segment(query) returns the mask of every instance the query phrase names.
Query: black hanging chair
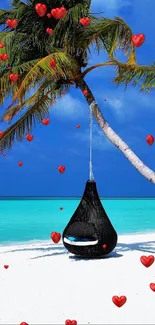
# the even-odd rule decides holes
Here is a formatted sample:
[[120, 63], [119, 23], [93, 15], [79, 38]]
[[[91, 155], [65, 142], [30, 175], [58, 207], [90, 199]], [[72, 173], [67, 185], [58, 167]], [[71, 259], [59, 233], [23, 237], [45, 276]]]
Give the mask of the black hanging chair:
[[110, 253], [115, 247], [117, 243], [117, 234], [110, 221], [103, 207], [99, 198], [97, 190], [95, 181], [89, 180], [86, 184], [85, 190], [82, 198], [76, 210], [70, 220], [68, 224], [64, 230], [62, 237], [64, 245], [68, 251], [78, 256], [90, 258], [102, 257], [103, 256]]
[[93, 101], [90, 107], [90, 159], [89, 164], [90, 174], [90, 178], [87, 182], [83, 196], [76, 210], [70, 220], [68, 224], [64, 230], [62, 237], [63, 243], [67, 250], [72, 253], [78, 256], [90, 258], [94, 258], [101, 257], [105, 255], [110, 253], [115, 247], [117, 243], [117, 234], [110, 221], [100, 201], [93, 175], [92, 166], [92, 107], [97, 104]]

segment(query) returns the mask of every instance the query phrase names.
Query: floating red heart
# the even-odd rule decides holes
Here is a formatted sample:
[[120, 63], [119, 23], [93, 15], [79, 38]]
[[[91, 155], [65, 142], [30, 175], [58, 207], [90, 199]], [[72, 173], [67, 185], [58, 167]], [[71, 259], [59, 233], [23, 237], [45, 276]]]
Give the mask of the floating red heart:
[[6, 154], [1, 154], [5, 157], [6, 157]]
[[78, 124], [77, 123], [76, 128], [80, 128], [80, 125]]
[[9, 265], [4, 265], [4, 268], [7, 269], [9, 268]]
[[8, 59], [8, 54], [0, 54], [0, 60], [5, 61]]
[[77, 325], [77, 321], [76, 320], [72, 320], [68, 319], [65, 321], [65, 325]]
[[122, 296], [118, 297], [119, 296], [113, 296], [112, 299], [113, 303], [118, 307], [122, 307], [126, 302], [127, 300], [126, 296]]
[[5, 43], [0, 43], [0, 48], [3, 48], [5, 45]]
[[153, 255], [148, 255], [150, 256], [141, 256], [140, 259], [141, 263], [146, 267], [150, 267], [154, 262], [155, 259]]
[[11, 82], [15, 83], [16, 82], [18, 81], [19, 77], [19, 75], [17, 74], [10, 74], [9, 78]]
[[63, 210], [63, 207], [60, 207], [60, 210]]
[[88, 94], [88, 90], [87, 89], [83, 90], [84, 97], [85, 96]]
[[139, 47], [144, 43], [145, 39], [145, 35], [143, 34], [136, 34], [138, 35], [133, 35], [132, 37], [132, 41], [135, 47]]
[[43, 119], [42, 122], [44, 125], [48, 125], [50, 123], [50, 119]]
[[63, 16], [65, 16], [67, 11], [65, 7], [59, 7], [61, 8], [56, 8], [51, 10], [51, 15], [56, 19], [61, 19], [65, 17]]
[[48, 18], [51, 18], [51, 14], [49, 12], [47, 15]]
[[103, 249], [106, 249], [108, 247], [106, 246], [108, 245], [104, 244], [102, 245]]
[[81, 25], [86, 26], [90, 23], [90, 18], [86, 17], [85, 18], [81, 18], [80, 21]]
[[152, 135], [148, 135], [146, 138], [147, 143], [150, 145], [152, 145], [154, 142], [154, 137]]
[[35, 9], [37, 13], [40, 17], [42, 17], [46, 14], [47, 10], [47, 8], [46, 4], [38, 3], [37, 3], [35, 7]]
[[23, 162], [21, 161], [18, 162], [19, 167], [22, 167], [23, 166]]
[[56, 60], [55, 59], [51, 59], [50, 62], [50, 67], [54, 69], [56, 66]]
[[0, 137], [2, 137], [4, 133], [5, 132], [0, 131]]
[[150, 288], [154, 293], [155, 291], [155, 283], [150, 283]]
[[30, 134], [27, 134], [26, 137], [27, 141], [31, 142], [33, 139], [35, 137]]
[[20, 325], [29, 325], [29, 324], [25, 322], [21, 322], [23, 323], [20, 323]]
[[54, 243], [58, 243], [59, 242], [61, 238], [61, 234], [56, 232], [52, 232], [50, 236]]
[[18, 20], [16, 19], [13, 20], [9, 19], [6, 21], [6, 24], [9, 26], [7, 27], [14, 28], [17, 26], [18, 22]]
[[66, 168], [65, 167], [65, 166], [60, 165], [59, 167], [58, 165], [58, 170], [61, 174], [64, 173]]
[[61, 94], [66, 94], [66, 92], [64, 91], [62, 91]]
[[47, 28], [46, 31], [49, 35], [51, 35], [53, 31], [53, 29], [51, 28]]

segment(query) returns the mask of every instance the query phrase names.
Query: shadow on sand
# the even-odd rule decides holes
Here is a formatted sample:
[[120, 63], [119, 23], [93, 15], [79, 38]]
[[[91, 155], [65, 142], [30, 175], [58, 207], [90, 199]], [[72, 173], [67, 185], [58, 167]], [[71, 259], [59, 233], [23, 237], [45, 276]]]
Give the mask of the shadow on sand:
[[[116, 258], [122, 257], [124, 252], [133, 251], [137, 251], [146, 253], [155, 254], [155, 241], [147, 241], [149, 242], [128, 243], [118, 243], [114, 251], [107, 255], [101, 259]], [[38, 256], [30, 258], [31, 259], [36, 259], [41, 258], [54, 256], [65, 255], [69, 254], [65, 247], [62, 245], [58, 245], [56, 246], [53, 245], [45, 247], [19, 248], [7, 251], [5, 253], [23, 252], [34, 251], [42, 253]], [[73, 255], [69, 256], [69, 259], [73, 261], [78, 261], [82, 260], [89, 261], [92, 259], [78, 257]], [[94, 259], [97, 260], [101, 258], [99, 258]]]

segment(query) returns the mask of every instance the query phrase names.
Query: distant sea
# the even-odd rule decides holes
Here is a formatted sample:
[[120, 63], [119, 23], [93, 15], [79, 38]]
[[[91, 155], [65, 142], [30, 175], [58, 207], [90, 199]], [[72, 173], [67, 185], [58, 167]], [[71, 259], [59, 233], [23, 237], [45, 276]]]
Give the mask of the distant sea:
[[[64, 229], [81, 200], [77, 198], [38, 198], [40, 199], [32, 198], [23, 198], [19, 199], [0, 199], [0, 245], [11, 243], [20, 242], [44, 240], [50, 239], [50, 233], [54, 231], [62, 233]], [[103, 205], [110, 219], [118, 234], [125, 234], [153, 232], [155, 231], [155, 199], [146, 199], [101, 199]], [[63, 210], [59, 209], [63, 206]]]

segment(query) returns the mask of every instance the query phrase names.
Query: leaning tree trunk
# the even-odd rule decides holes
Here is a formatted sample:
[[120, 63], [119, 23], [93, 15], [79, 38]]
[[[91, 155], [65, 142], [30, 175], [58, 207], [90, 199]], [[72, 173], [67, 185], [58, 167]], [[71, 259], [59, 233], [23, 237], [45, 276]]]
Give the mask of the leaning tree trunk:
[[85, 90], [85, 88], [88, 92], [88, 93], [85, 97], [88, 104], [91, 105], [92, 111], [95, 118], [100, 127], [106, 136], [110, 141], [112, 143], [120, 150], [136, 169], [147, 179], [154, 184], [155, 184], [155, 172], [153, 171], [143, 163], [129, 147], [113, 130], [106, 121], [99, 108], [98, 104], [97, 104], [93, 95], [91, 91], [86, 82], [83, 79], [78, 82], [77, 87], [81, 89], [81, 91]]

